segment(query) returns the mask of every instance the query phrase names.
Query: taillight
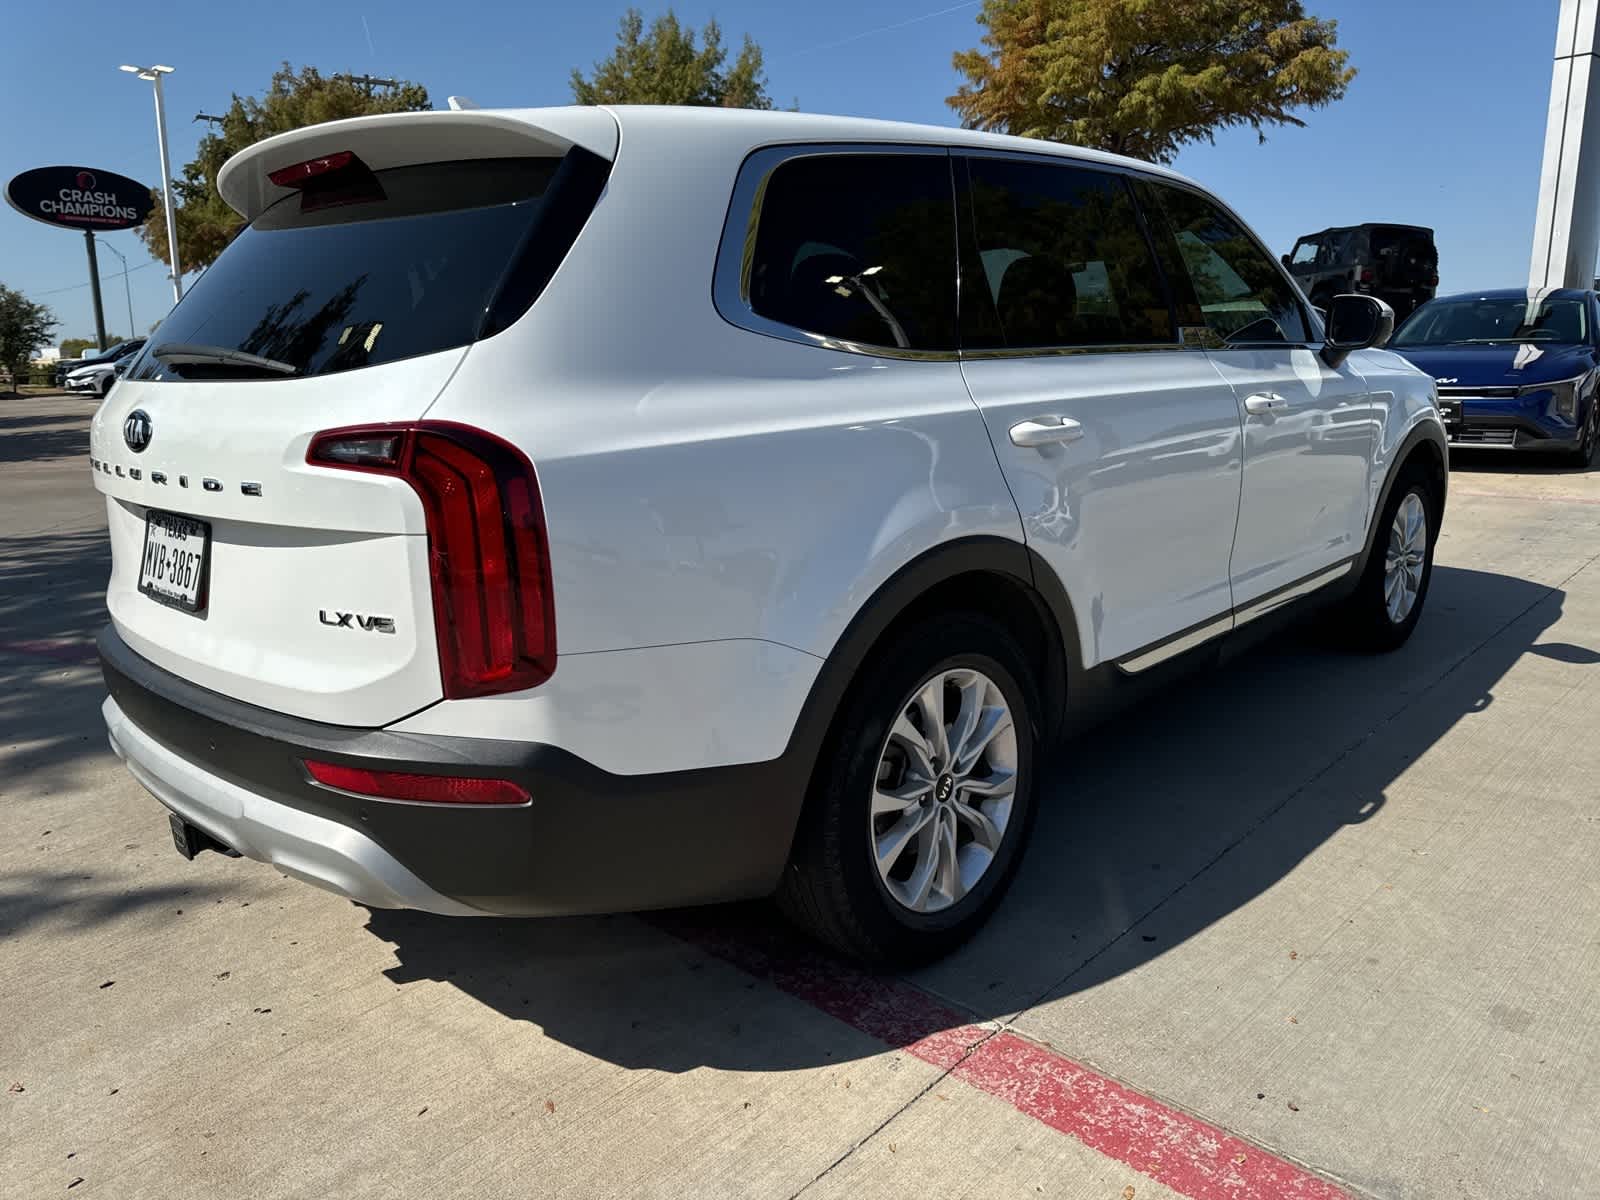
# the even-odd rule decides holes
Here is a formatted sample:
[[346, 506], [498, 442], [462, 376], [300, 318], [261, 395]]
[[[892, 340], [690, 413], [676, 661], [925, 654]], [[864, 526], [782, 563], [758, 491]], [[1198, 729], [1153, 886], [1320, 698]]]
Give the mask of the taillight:
[[1439, 276], [1437, 273], [1433, 273], [1429, 278], [1428, 282], [1428, 286], [1437, 288], [1439, 282]]
[[1363, 268], [1360, 273], [1360, 282], [1367, 284], [1372, 283], [1375, 277], [1374, 272], [1372, 268]]
[[522, 690], [548, 680], [556, 665], [554, 611], [547, 540], [538, 485], [531, 463], [517, 448], [481, 430], [442, 421], [327, 430], [313, 437], [306, 458], [312, 465], [392, 475], [405, 479], [423, 502], [429, 539], [429, 561], [441, 674], [447, 698], [461, 698]]
[[289, 188], [301, 187], [310, 180], [342, 170], [360, 162], [352, 151], [341, 151], [274, 170], [268, 173], [268, 178], [274, 185]]
[[367, 769], [315, 760], [304, 760], [305, 768], [313, 780], [327, 787], [378, 798], [430, 803], [507, 805], [528, 803], [532, 799], [527, 790], [512, 781], [502, 779], [431, 775]]

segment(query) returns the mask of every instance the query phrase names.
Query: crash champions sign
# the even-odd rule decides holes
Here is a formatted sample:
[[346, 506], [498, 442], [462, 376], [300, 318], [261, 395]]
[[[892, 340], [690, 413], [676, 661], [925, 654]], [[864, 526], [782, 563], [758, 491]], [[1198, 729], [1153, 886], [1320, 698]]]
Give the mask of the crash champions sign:
[[114, 173], [67, 166], [54, 166], [26, 171], [13, 178], [6, 187], [6, 198], [13, 208], [33, 219], [65, 228], [104, 231], [128, 229], [143, 223], [153, 207], [150, 189], [137, 181]]

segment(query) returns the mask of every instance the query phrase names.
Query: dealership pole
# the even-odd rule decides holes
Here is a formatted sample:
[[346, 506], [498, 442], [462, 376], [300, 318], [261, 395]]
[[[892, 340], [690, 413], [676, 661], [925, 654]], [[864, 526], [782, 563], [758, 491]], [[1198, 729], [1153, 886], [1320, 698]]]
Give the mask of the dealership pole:
[[143, 66], [124, 64], [119, 68], [141, 79], [153, 82], [161, 176], [161, 189], [163, 198], [171, 275], [175, 303], [182, 298], [181, 274], [168, 150], [162, 78], [164, 74], [172, 73], [173, 67], [165, 65]]
[[108, 347], [103, 313], [102, 299], [94, 235], [91, 231], [86, 229], [84, 235], [88, 259], [88, 263], [98, 348], [102, 351]]
[[182, 298], [181, 274], [168, 150], [162, 82], [163, 71], [158, 70], [154, 73], [154, 89], [163, 197], [174, 298], [175, 303]]
[[1600, 247], [1600, 22], [1594, 5], [1583, 0], [1562, 0], [1560, 7], [1529, 283], [1531, 288], [1592, 288], [1596, 275], [1596, 260]]

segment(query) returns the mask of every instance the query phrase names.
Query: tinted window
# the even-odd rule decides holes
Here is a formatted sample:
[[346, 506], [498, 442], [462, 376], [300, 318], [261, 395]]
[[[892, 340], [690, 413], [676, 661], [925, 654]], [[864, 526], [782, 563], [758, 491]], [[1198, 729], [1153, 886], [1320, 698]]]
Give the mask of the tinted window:
[[757, 315], [807, 332], [868, 345], [921, 350], [955, 349], [955, 232], [949, 161], [946, 155], [837, 154], [798, 157], [779, 164], [766, 183], [748, 279], [750, 305]]
[[333, 191], [296, 193], [277, 202], [240, 233], [169, 314], [134, 370], [140, 378], [270, 377], [217, 364], [160, 362], [157, 352], [176, 343], [234, 350], [284, 363], [298, 375], [326, 374], [461, 346], [480, 336], [485, 313], [536, 218], [561, 159], [531, 158], [419, 165], [371, 173]]
[[1046, 163], [973, 157], [967, 161], [973, 242], [980, 269], [964, 272], [963, 341], [967, 346], [1014, 348], [1162, 343], [1175, 341], [1172, 316], [1157, 267], [1125, 181], [1120, 175]]
[[1152, 183], [1147, 190], [1159, 198], [1176, 249], [1206, 325], [1219, 336], [1232, 343], [1305, 342], [1308, 338], [1303, 314], [1291, 288], [1277, 265], [1236, 221], [1201, 195], [1185, 190]]
[[1553, 342], [1567, 344], [1583, 344], [1589, 339], [1586, 300], [1580, 295], [1554, 298], [1490, 298], [1432, 301], [1417, 309], [1399, 328], [1389, 344], [1395, 346]]

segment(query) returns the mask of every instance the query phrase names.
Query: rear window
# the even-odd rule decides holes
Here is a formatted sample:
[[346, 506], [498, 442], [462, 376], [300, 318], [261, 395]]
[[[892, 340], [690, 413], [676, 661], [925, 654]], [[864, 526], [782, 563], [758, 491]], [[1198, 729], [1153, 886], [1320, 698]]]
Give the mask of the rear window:
[[[240, 233], [164, 320], [133, 371], [138, 379], [275, 378], [329, 374], [462, 346], [493, 330], [485, 323], [515, 260], [520, 262], [564, 159], [517, 158], [414, 165], [367, 174], [356, 185], [318, 199], [316, 192], [295, 193], [277, 202]], [[178, 345], [242, 353], [278, 363], [276, 372], [242, 370], [235, 363], [204, 361], [204, 355], [176, 355], [182, 362], [162, 361], [162, 349]]]

